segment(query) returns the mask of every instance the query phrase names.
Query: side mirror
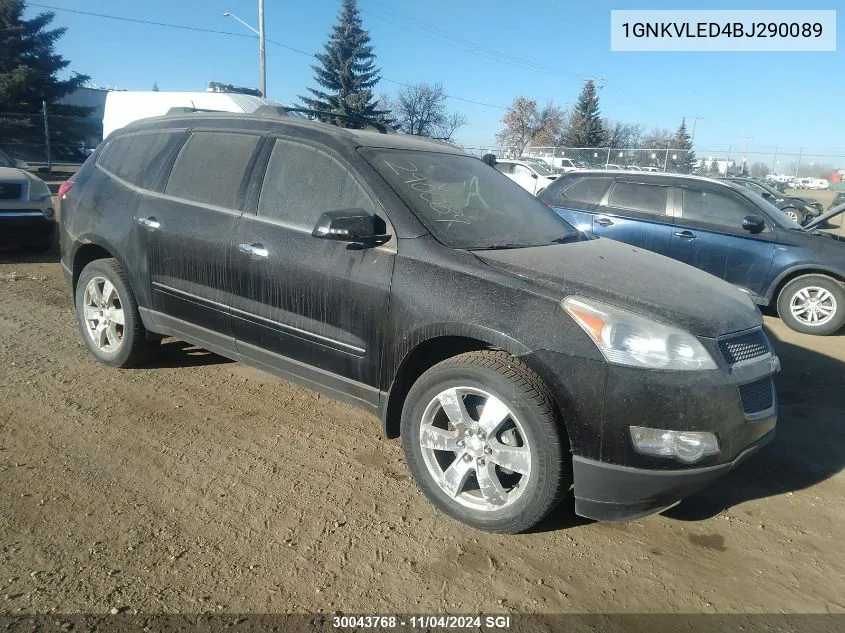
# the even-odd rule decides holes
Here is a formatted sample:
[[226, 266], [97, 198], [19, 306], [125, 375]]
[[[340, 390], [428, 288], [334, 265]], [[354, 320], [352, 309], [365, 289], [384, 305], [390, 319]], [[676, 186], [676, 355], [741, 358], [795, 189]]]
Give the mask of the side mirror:
[[21, 169], [27, 169], [29, 166], [27, 162], [20, 159], [14, 159], [14, 164], [16, 168]]
[[762, 232], [765, 228], [765, 222], [760, 216], [754, 215], [749, 215], [744, 218], [742, 224], [742, 228], [750, 233], [755, 234]]
[[343, 241], [353, 242], [365, 237], [369, 237], [375, 234], [375, 224], [373, 215], [362, 209], [348, 209], [325, 212], [320, 216], [312, 232], [313, 237]]
[[372, 214], [362, 209], [352, 208], [354, 209], [336, 210], [323, 213], [318, 220], [312, 232], [313, 237], [353, 243], [363, 243], [368, 246], [375, 246], [387, 242], [391, 236], [384, 233], [384, 221]]
[[532, 178], [534, 179], [538, 179], [538, 175], [537, 174], [532, 172], [531, 175]]

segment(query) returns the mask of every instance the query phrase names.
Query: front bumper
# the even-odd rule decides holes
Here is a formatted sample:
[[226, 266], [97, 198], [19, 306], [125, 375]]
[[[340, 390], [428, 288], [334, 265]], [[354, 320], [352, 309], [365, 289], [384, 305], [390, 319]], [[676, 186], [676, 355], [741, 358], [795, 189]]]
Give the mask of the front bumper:
[[573, 460], [573, 473], [575, 482], [575, 511], [579, 516], [602, 521], [626, 521], [636, 519], [665, 509], [705, 487], [731, 470], [774, 438], [776, 419], [773, 418], [762, 425], [768, 430], [761, 439], [749, 446], [730, 462], [707, 467], [678, 470], [651, 470], [621, 466], [575, 456]]
[[37, 209], [5, 209], [0, 209], [0, 244], [8, 247], [25, 246], [38, 243], [42, 243], [53, 238], [56, 227], [55, 217], [46, 217], [42, 211]]
[[[543, 350], [532, 353], [525, 359], [544, 378], [555, 397], [565, 424], [573, 457], [574, 491], [578, 515], [605, 520], [626, 520], [658, 511], [703, 487], [726, 472], [770, 439], [777, 421], [777, 400], [772, 377], [781, 365], [759, 327], [717, 339], [699, 339], [717, 363], [718, 369], [698, 372], [679, 372], [641, 369], [608, 364], [602, 360], [585, 358]], [[689, 466], [671, 458], [642, 454], [635, 450], [630, 437], [630, 426], [682, 431], [707, 431], [717, 435], [720, 451]], [[728, 343], [736, 356], [726, 356], [720, 348]], [[755, 341], [761, 348], [746, 357]]]

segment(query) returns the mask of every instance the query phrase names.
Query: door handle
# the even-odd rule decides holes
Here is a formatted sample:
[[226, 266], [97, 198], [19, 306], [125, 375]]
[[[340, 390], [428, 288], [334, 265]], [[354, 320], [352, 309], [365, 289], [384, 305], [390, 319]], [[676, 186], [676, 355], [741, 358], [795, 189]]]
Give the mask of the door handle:
[[259, 243], [247, 244], [249, 243], [243, 243], [238, 245], [238, 250], [249, 255], [253, 258], [267, 258], [270, 252]]
[[595, 219], [595, 222], [601, 226], [605, 227], [609, 226], [611, 226], [615, 223], [609, 218], [605, 217], [600, 217]]
[[683, 239], [692, 240], [696, 239], [697, 237], [695, 234], [690, 231], [682, 231], [678, 232], [675, 232], [674, 235], [679, 237]]
[[161, 224], [155, 217], [138, 217], [137, 220], [138, 224], [150, 230], [154, 230], [160, 228]]

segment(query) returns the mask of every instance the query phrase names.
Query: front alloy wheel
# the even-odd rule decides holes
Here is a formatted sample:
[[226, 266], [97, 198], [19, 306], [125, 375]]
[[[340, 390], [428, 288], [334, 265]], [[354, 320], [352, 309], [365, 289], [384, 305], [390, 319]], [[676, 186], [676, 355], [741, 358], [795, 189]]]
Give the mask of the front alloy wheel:
[[407, 463], [418, 487], [435, 506], [448, 515], [466, 524], [485, 531], [511, 533], [528, 530], [552, 511], [571, 485], [571, 465], [565, 429], [553, 398], [539, 376], [518, 359], [502, 351], [485, 350], [461, 354], [436, 364], [421, 375], [412, 386], [405, 400], [401, 422], [401, 434]]
[[485, 511], [505, 508], [515, 503], [525, 489], [531, 475], [531, 451], [527, 442], [527, 435], [518, 419], [505, 404], [487, 391], [469, 387], [455, 387], [444, 390], [432, 399], [425, 411], [419, 433], [419, 440], [423, 458], [430, 474], [441, 490], [465, 507]]

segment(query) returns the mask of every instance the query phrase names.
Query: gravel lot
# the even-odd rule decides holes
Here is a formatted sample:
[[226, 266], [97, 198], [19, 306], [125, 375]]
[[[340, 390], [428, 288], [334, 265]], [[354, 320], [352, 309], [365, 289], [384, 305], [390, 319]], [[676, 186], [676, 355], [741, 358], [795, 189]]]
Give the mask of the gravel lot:
[[538, 532], [517, 537], [477, 533], [438, 514], [415, 489], [406, 472], [399, 442], [384, 440], [375, 417], [288, 383], [173, 340], [166, 340], [155, 363], [136, 370], [116, 370], [97, 364], [83, 347], [55, 253], [36, 258], [0, 252], [0, 544], [0, 613], [217, 612], [467, 612], [562, 613], [566, 612], [845, 613], [845, 506], [843, 500], [845, 453], [845, 334], [818, 339], [787, 331], [775, 317], [765, 321], [784, 368], [777, 379], [782, 409], [777, 440], [731, 475], [667, 513], [626, 524], [596, 524], [575, 518], [567, 502]]

